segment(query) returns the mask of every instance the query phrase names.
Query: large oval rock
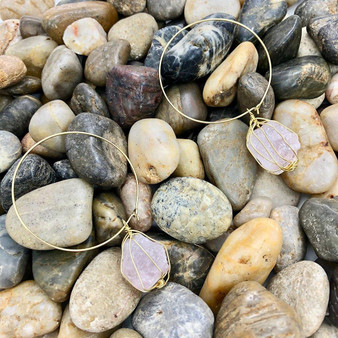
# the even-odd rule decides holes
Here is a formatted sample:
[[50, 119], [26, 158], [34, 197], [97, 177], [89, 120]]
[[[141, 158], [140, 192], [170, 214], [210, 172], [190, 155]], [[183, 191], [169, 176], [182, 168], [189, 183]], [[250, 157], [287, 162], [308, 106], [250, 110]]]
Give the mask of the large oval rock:
[[277, 274], [269, 283], [267, 289], [277, 297], [293, 307], [300, 319], [303, 333], [307, 338], [316, 332], [320, 326], [325, 316], [329, 298], [329, 284], [327, 276], [324, 270], [318, 264], [311, 261], [303, 261], [294, 264], [286, 268]]
[[[253, 281], [247, 281], [240, 283], [233, 287], [229, 293], [224, 299], [216, 319], [214, 337], [219, 338], [263, 337], [266, 337], [271, 334], [277, 337], [288, 337], [301, 338], [302, 334], [299, 319], [293, 308], [277, 298], [258, 283]], [[252, 317], [254, 313], [254, 321]]]
[[20, 156], [22, 151], [22, 147], [19, 139], [13, 134], [9, 132], [4, 130], [0, 130], [0, 173], [1, 173], [7, 170]]
[[[40, 188], [22, 196], [17, 201], [17, 206], [20, 213], [24, 215], [24, 221], [33, 233], [52, 244], [65, 247], [79, 244], [88, 238], [92, 230], [92, 209], [93, 187], [81, 179], [72, 179], [59, 182]], [[39, 250], [50, 250], [51, 247], [41, 242], [23, 228], [16, 215], [13, 206], [9, 210], [6, 219], [6, 228], [10, 236], [19, 244], [32, 249]]]
[[227, 123], [214, 125], [210, 125], [202, 129], [198, 136], [197, 142], [199, 146], [203, 162], [207, 177], [228, 197], [234, 210], [240, 210], [248, 201], [252, 192], [256, 178], [257, 164], [247, 150], [245, 141], [248, 128], [243, 122], [237, 120]]
[[123, 277], [120, 272], [121, 250], [118, 248], [111, 248], [102, 252], [94, 258], [78, 279], [72, 291], [69, 305], [70, 315], [72, 320], [76, 326], [85, 331], [98, 333], [106, 331], [117, 326], [125, 320], [133, 311], [137, 305], [140, 299], [141, 293], [130, 285]]
[[[85, 179], [92, 184], [107, 188], [118, 187], [124, 182], [127, 172], [127, 162], [125, 157], [119, 151], [109, 144], [96, 138], [85, 135], [66, 135], [66, 147], [67, 155], [75, 172], [81, 177]], [[117, 123], [108, 118], [94, 114], [88, 113], [83, 113], [76, 116], [76, 117], [69, 126], [68, 131], [80, 131], [92, 133], [106, 138], [117, 146], [126, 153], [127, 149], [126, 139], [124, 133]]]
[[27, 72], [27, 68], [23, 62], [19, 57], [8, 55], [0, 55], [0, 89], [8, 87], [17, 83], [25, 76]]
[[226, 231], [230, 225], [232, 218], [232, 210], [229, 202], [227, 198], [221, 191], [211, 184], [205, 181], [195, 178], [187, 177], [181, 178], [174, 178], [161, 185], [154, 195], [152, 202], [152, 211], [154, 219], [157, 224], [164, 232], [177, 239], [185, 242], [197, 244], [204, 243], [208, 240], [216, 238]]
[[143, 297], [132, 318], [132, 322], [137, 331], [141, 333], [144, 338], [163, 337], [185, 337], [208, 338], [212, 338], [214, 318], [212, 313], [207, 305], [197, 296], [185, 287], [175, 283], [171, 282], [163, 288], [152, 292]]
[[335, 182], [337, 175], [337, 159], [331, 147], [328, 142], [326, 134], [316, 110], [313, 106], [305, 102], [298, 100], [289, 100], [283, 102], [277, 106], [274, 115], [274, 119], [283, 124], [298, 134], [301, 147], [298, 153], [299, 162], [297, 167], [294, 171], [283, 174], [283, 178], [290, 188], [296, 191], [312, 194], [322, 193], [328, 190]]
[[223, 299], [233, 286], [240, 282], [249, 280], [258, 282], [263, 284], [276, 263], [279, 254], [282, 246], [282, 232], [280, 226], [276, 221], [266, 218], [256, 218], [246, 223], [231, 233], [224, 243], [217, 255], [203, 286], [200, 296], [209, 306], [216, 315], [219, 310]]

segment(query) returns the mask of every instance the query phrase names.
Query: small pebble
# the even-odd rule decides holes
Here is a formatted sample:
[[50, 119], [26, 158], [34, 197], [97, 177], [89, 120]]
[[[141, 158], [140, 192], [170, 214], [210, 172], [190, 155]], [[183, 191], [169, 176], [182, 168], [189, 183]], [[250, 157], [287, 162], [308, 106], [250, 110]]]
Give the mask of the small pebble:
[[308, 99], [301, 99], [301, 100], [310, 104], [316, 109], [318, 109], [324, 101], [325, 99], [325, 93], [323, 93], [323, 94], [317, 97], [318, 98]]
[[4, 172], [5, 171], [10, 168], [13, 163], [20, 157], [22, 151], [22, 147], [19, 139], [13, 134], [9, 132], [4, 130], [0, 130], [0, 173]]
[[338, 74], [335, 74], [330, 81], [328, 85], [325, 93], [326, 97], [327, 100], [333, 105], [338, 103]]
[[338, 126], [338, 101], [337, 103], [330, 106], [326, 108], [321, 112], [320, 117], [321, 120], [326, 131], [327, 136], [332, 147], [334, 151], [338, 151], [338, 132], [337, 134]]
[[0, 22], [0, 55], [5, 54], [7, 48], [13, 44], [14, 44], [22, 39], [22, 37], [20, 33], [19, 24], [20, 26], [20, 21], [16, 19], [9, 19], [11, 20], [7, 20]]
[[17, 56], [0, 55], [0, 89], [8, 87], [17, 83], [26, 75], [27, 69], [25, 65], [20, 58], [16, 57]]
[[41, 90], [41, 81], [38, 77], [30, 76], [25, 76], [22, 80], [15, 84], [3, 90], [5, 92], [11, 95], [23, 95], [32, 94], [36, 92]]
[[225, 241], [234, 230], [236, 230], [236, 227], [232, 224], [231, 224], [227, 231], [220, 236], [212, 240], [207, 241], [205, 244], [206, 247], [210, 250], [215, 253], [218, 253]]
[[300, 43], [297, 55], [297, 57], [307, 56], [310, 55], [317, 56], [321, 56], [321, 54], [316, 44], [308, 33], [306, 27], [303, 27], [302, 30], [301, 42]]
[[0, 94], [0, 111], [1, 113], [3, 109], [4, 109], [6, 105], [13, 101], [13, 98], [12, 97], [7, 95], [8, 94]]
[[114, 6], [118, 13], [123, 15], [124, 16], [130, 16], [137, 13], [142, 12], [145, 10], [146, 5], [147, 1], [145, 0], [127, 0], [129, 1], [121, 0], [108, 0], [109, 4], [110, 3]]
[[321, 325], [319, 329], [310, 337], [313, 338], [334, 338], [338, 337], [338, 328], [332, 325], [331, 325], [324, 321]]
[[75, 172], [71, 166], [70, 162], [68, 159], [64, 159], [56, 162], [54, 162], [53, 166], [52, 166], [55, 172], [57, 177], [61, 180], [64, 180], [74, 178], [78, 178], [77, 174]]
[[176, 19], [180, 17], [181, 16], [186, 5], [186, 0], [174, 0], [169, 2], [165, 0], [147, 0], [147, 9], [152, 16], [157, 20], [160, 21], [164, 21]]
[[46, 34], [42, 26], [42, 23], [41, 18], [32, 16], [25, 16], [27, 15], [20, 17], [20, 27], [19, 25], [21, 35], [23, 39], [34, 36], [37, 36], [46, 35]]
[[111, 338], [142, 338], [142, 336], [136, 331], [131, 329], [123, 328], [114, 332], [110, 337]]

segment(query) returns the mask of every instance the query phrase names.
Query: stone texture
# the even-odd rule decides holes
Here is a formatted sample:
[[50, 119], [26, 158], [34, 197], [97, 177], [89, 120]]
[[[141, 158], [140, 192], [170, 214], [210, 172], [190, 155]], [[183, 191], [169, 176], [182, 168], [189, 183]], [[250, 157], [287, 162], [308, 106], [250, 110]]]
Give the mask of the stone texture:
[[204, 243], [208, 240], [216, 238], [226, 231], [230, 225], [232, 218], [232, 210], [229, 202], [227, 198], [218, 188], [207, 182], [196, 178], [188, 177], [174, 178], [161, 185], [154, 195], [152, 202], [152, 211], [155, 222], [164, 232], [177, 239], [186, 242], [196, 244]]
[[113, 333], [110, 337], [111, 338], [142, 338], [142, 336], [136, 331], [131, 329], [123, 328], [122, 328]]
[[25, 76], [24, 78], [17, 83], [5, 89], [3, 89], [3, 92], [10, 95], [25, 95], [34, 93], [41, 90], [41, 81], [38, 77], [30, 76]]
[[338, 151], [338, 135], [337, 131], [338, 129], [338, 103], [336, 103], [326, 108], [321, 112], [320, 117], [321, 120], [326, 131], [327, 136], [332, 147], [334, 151]]
[[338, 75], [334, 75], [330, 81], [325, 92], [327, 100], [333, 105], [338, 103]]
[[1, 113], [3, 109], [4, 109], [6, 105], [13, 101], [13, 98], [12, 97], [7, 95], [8, 94], [0, 94], [0, 111]]
[[206, 248], [213, 252], [214, 253], [218, 253], [225, 241], [234, 230], [236, 230], [236, 227], [232, 224], [231, 224], [227, 231], [220, 236], [212, 240], [206, 242], [205, 244]]
[[313, 107], [314, 105], [314, 108], [318, 109], [324, 101], [325, 99], [325, 93], [323, 93], [323, 94], [317, 97], [318, 98], [308, 99], [302, 99], [302, 101], [306, 102], [312, 105]]
[[20, 21], [16, 19], [9, 19], [11, 20], [6, 20], [0, 23], [0, 55], [4, 54], [7, 48], [11, 45], [21, 40], [21, 36], [19, 26]]
[[20, 25], [19, 27], [21, 35], [23, 39], [34, 36], [42, 35], [46, 35], [46, 34], [42, 26], [42, 22], [40, 17], [29, 16], [25, 15], [20, 18]]
[[302, 30], [301, 42], [300, 43], [297, 55], [297, 57], [307, 56], [308, 55], [321, 56], [321, 54], [317, 46], [313, 40], [308, 33], [306, 27], [303, 27]]
[[332, 275], [330, 283], [330, 294], [328, 310], [329, 310], [329, 319], [331, 323], [337, 327], [338, 327], [338, 276], [338, 270], [337, 266], [336, 266], [332, 274]]
[[4, 172], [5, 171], [10, 168], [13, 163], [20, 157], [22, 151], [22, 147], [19, 139], [13, 134], [9, 132], [4, 130], [0, 130], [0, 173]]
[[[179, 18], [182, 14], [187, 5], [186, 4], [186, 0], [174, 0], [169, 2], [165, 0], [147, 0], [147, 9], [149, 12], [156, 20], [163, 21], [171, 20]], [[213, 13], [219, 11], [215, 10], [217, 11], [211, 12]]]
[[56, 162], [54, 162], [53, 166], [52, 166], [55, 172], [57, 177], [61, 180], [69, 179], [74, 178], [78, 178], [77, 174], [75, 172], [71, 166], [70, 162], [68, 159], [64, 159]]
[[315, 338], [334, 338], [338, 336], [338, 330], [336, 327], [329, 324], [324, 321], [321, 325], [319, 329], [310, 337]]
[[25, 65], [20, 58], [14, 56], [4, 55], [0, 55], [0, 89], [8, 87], [17, 83], [26, 75], [27, 69]]
[[144, 11], [146, 6], [146, 0], [127, 0], [129, 1], [121, 0], [108, 0], [108, 2], [112, 4], [115, 8], [119, 14], [121, 14], [125, 16], [129, 16]]

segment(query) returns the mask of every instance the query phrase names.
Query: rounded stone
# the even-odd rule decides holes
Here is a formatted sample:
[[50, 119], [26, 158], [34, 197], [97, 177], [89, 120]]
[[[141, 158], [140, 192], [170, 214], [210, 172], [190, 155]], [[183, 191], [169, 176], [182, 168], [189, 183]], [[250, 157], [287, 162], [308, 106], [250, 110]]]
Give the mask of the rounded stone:
[[70, 97], [77, 84], [81, 82], [83, 70], [80, 62], [75, 53], [63, 45], [54, 49], [48, 58], [41, 75], [42, 85], [43, 91], [46, 97], [50, 100], [60, 99], [64, 100]]
[[231, 233], [224, 243], [217, 255], [207, 277], [199, 296], [208, 304], [215, 314], [219, 311], [223, 299], [233, 286], [243, 281], [257, 281], [262, 285], [269, 275], [275, 265], [282, 246], [282, 232], [278, 223], [272, 219], [266, 218], [256, 218], [246, 223]]
[[236, 227], [232, 224], [231, 224], [227, 231], [220, 236], [212, 240], [206, 242], [205, 244], [206, 248], [214, 253], [218, 253], [225, 241], [234, 230], [236, 230]]
[[327, 100], [333, 105], [338, 103], [338, 74], [337, 74], [333, 76], [328, 85], [325, 93], [326, 95]]
[[130, 57], [133, 60], [139, 60], [143, 58], [146, 54], [151, 44], [154, 33], [158, 30], [158, 26], [154, 18], [150, 15], [146, 13], [139, 13], [129, 17], [119, 20], [110, 30], [108, 34], [108, 40], [110, 41], [113, 39], [123, 39], [127, 40], [130, 44], [131, 48]]
[[338, 129], [338, 103], [336, 103], [326, 108], [321, 112], [320, 117], [321, 120], [326, 131], [327, 136], [332, 147], [334, 151], [338, 151], [338, 135], [337, 131]]
[[7, 20], [0, 22], [0, 55], [4, 54], [7, 48], [11, 45], [21, 40], [21, 36], [19, 27], [20, 23], [20, 21], [16, 19], [9, 19], [11, 20]]
[[17, 83], [26, 75], [27, 69], [25, 65], [21, 59], [15, 56], [0, 55], [0, 89], [8, 87]]
[[42, 26], [42, 23], [41, 18], [36, 17], [32, 16], [25, 16], [27, 15], [20, 17], [20, 32], [23, 39], [34, 36], [45, 35], [47, 35], [46, 34]]
[[30, 76], [25, 76], [22, 80], [15, 84], [2, 90], [10, 95], [23, 95], [32, 94], [36, 92], [41, 90], [41, 81], [38, 77]]
[[[176, 0], [168, 2], [169, 1], [163, 0], [147, 0], [147, 9], [148, 11], [156, 20], [161, 21], [173, 20], [181, 16], [185, 7], [186, 1], [184, 0]], [[212, 13], [207, 13], [210, 14]]]
[[311, 337], [312, 338], [334, 338], [338, 336], [338, 328], [332, 325], [331, 325], [324, 321], [320, 327]]
[[306, 27], [303, 27], [302, 30], [301, 42], [300, 43], [297, 55], [297, 57], [307, 56], [310, 55], [317, 56], [321, 56], [321, 54], [316, 44], [308, 33]]
[[70, 161], [66, 159], [55, 162], [54, 162], [53, 166], [52, 166], [58, 178], [61, 180], [69, 179], [74, 178], [78, 178], [77, 174], [75, 172], [71, 166]]
[[4, 130], [0, 130], [0, 173], [1, 173], [7, 170], [20, 156], [22, 151], [22, 147], [19, 139], [13, 134], [9, 132]]
[[[163, 288], [152, 292], [143, 297], [132, 318], [132, 323], [136, 330], [141, 333], [144, 338], [149, 338], [158, 336], [169, 337], [183, 337], [208, 338], [212, 338], [214, 318], [212, 313], [208, 306], [196, 295], [185, 287], [175, 283], [171, 282]], [[175, 305], [173, 308], [173, 302]]]
[[86, 79], [92, 83], [97, 86], [105, 86], [108, 72], [116, 65], [123, 65], [127, 63], [130, 54], [131, 48], [129, 43], [127, 40], [119, 39], [114, 39], [98, 47], [91, 52], [88, 57], [85, 64], [84, 74]]
[[301, 261], [290, 266], [284, 269], [275, 276], [268, 284], [267, 289], [277, 297], [293, 307], [300, 319], [304, 336], [308, 337], [317, 331], [324, 319], [329, 299], [329, 284], [327, 276], [324, 270], [317, 263], [310, 261]]
[[142, 337], [137, 331], [130, 329], [126, 328], [122, 328], [114, 332], [110, 337], [111, 338], [142, 338]]
[[[72, 111], [66, 103], [60, 100], [54, 100], [47, 103], [38, 109], [32, 117], [29, 126], [29, 133], [35, 142], [37, 142], [53, 134], [62, 132], [67, 131], [68, 126], [75, 117], [74, 113]], [[66, 152], [65, 143], [65, 136], [58, 136], [60, 137], [55, 137], [43, 143], [43, 146], [51, 150], [64, 153]]]
[[12, 97], [7, 95], [8, 94], [0, 94], [0, 114], [2, 111], [6, 106], [8, 104], [13, 101], [13, 98]]
[[[106, 188], [118, 187], [124, 182], [127, 172], [127, 162], [122, 153], [106, 142], [86, 135], [75, 135], [66, 135], [66, 146], [67, 156], [70, 161], [71, 165], [78, 176], [85, 179], [92, 184], [98, 186]], [[91, 133], [106, 138], [118, 147], [125, 153], [127, 153], [127, 145], [126, 138], [122, 130], [116, 122], [108, 118], [94, 114], [88, 113], [81, 113], [75, 117], [69, 126], [68, 131], [81, 131]]]
[[133, 311], [136, 307], [141, 297], [141, 293], [130, 285], [123, 277], [120, 271], [121, 251], [119, 248], [111, 248], [102, 252], [94, 258], [80, 276], [76, 282], [70, 297], [69, 309], [72, 322], [79, 328], [86, 331], [97, 333], [106, 331], [117, 326], [125, 320]]
[[146, 6], [147, 2], [146, 0], [127, 0], [129, 1], [121, 0], [108, 0], [108, 2], [112, 4], [115, 8], [119, 14], [121, 14], [125, 16], [129, 16], [144, 11]]
[[152, 202], [152, 211], [155, 222], [164, 232], [177, 239], [186, 242], [196, 244], [204, 243], [219, 236], [229, 228], [232, 218], [232, 211], [231, 206], [227, 198], [218, 188], [207, 182], [196, 178], [187, 177], [181, 178], [174, 178], [161, 185], [154, 195]]
[[318, 98], [308, 99], [301, 99], [301, 100], [310, 104], [316, 109], [318, 109], [324, 101], [325, 99], [325, 93], [323, 93], [323, 94], [317, 97]]

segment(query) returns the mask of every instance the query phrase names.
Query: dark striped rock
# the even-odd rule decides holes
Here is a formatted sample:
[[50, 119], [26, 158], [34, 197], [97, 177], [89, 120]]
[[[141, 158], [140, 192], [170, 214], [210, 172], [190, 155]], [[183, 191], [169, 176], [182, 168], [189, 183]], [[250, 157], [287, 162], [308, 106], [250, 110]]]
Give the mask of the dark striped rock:
[[68, 159], [64, 159], [56, 162], [52, 166], [55, 172], [58, 179], [63, 180], [74, 178], [77, 178], [78, 176], [75, 172], [71, 165], [69, 160]]
[[[56, 178], [55, 172], [45, 159], [35, 154], [29, 154], [22, 163], [16, 177], [15, 186], [15, 195], [16, 199], [36, 189], [55, 182]], [[17, 160], [8, 171], [1, 182], [0, 189], [0, 201], [3, 208], [7, 211], [12, 204], [11, 189], [14, 172], [20, 160]]]
[[[308, 25], [307, 30], [310, 35], [315, 42], [324, 58], [328, 61], [334, 64], [338, 65], [338, 14], [322, 17], [318, 17], [311, 20]], [[338, 8], [338, 2], [336, 2], [337, 6]]]
[[[107, 188], [118, 187], [124, 182], [127, 174], [127, 163], [125, 158], [117, 149], [105, 142], [89, 136], [81, 135], [66, 135], [66, 146], [67, 156], [70, 161], [72, 167], [79, 177], [83, 178], [94, 185]], [[108, 139], [125, 152], [127, 151], [127, 143], [126, 138], [122, 130], [117, 123], [108, 118], [96, 114], [86, 113], [81, 113], [70, 123], [68, 131], [84, 131], [98, 135]]]
[[162, 98], [162, 92], [159, 84], [158, 71], [152, 68], [127, 65], [121, 65], [119, 66], [115, 66], [109, 71], [107, 79], [106, 92], [108, 106], [112, 117], [121, 127], [126, 128], [131, 126], [137, 121], [141, 119], [152, 117]]
[[183, 337], [206, 338], [211, 338], [213, 333], [214, 317], [210, 309], [204, 301], [185, 287], [170, 281], [167, 286], [147, 294], [142, 299], [133, 315], [132, 323], [135, 328], [144, 338], [163, 337]]
[[305, 202], [300, 210], [300, 221], [302, 226], [318, 257], [329, 261], [338, 262], [338, 236], [337, 232], [338, 218], [338, 199], [311, 198]]
[[25, 95], [27, 96], [22, 96], [15, 99], [4, 107], [0, 114], [0, 130], [6, 130], [11, 132], [17, 136], [20, 137], [24, 136], [28, 131], [28, 128], [30, 120], [33, 115], [41, 105], [41, 102], [32, 96]]
[[107, 117], [111, 117], [110, 116], [107, 105], [102, 98], [91, 86], [86, 83], [79, 83], [75, 88], [71, 99], [70, 106], [73, 111], [76, 115], [85, 112], [91, 113]]
[[[290, 60], [273, 68], [272, 75], [272, 85], [275, 95], [279, 100], [298, 99], [308, 99], [315, 98], [324, 93], [331, 76], [329, 67], [323, 58], [316, 56], [305, 56]], [[268, 73], [264, 76], [268, 79]]]
[[[246, 0], [243, 5], [240, 15], [239, 22], [245, 25], [252, 30], [259, 36], [263, 36], [268, 29], [272, 27], [278, 23], [283, 19], [287, 12], [287, 2], [284, 0]], [[239, 42], [248, 41], [256, 41], [256, 38], [247, 30], [243, 28], [237, 27], [236, 38]]]
[[[263, 41], [269, 52], [269, 53], [273, 67], [287, 61], [296, 57], [299, 47], [301, 39], [301, 21], [299, 17], [295, 15], [292, 15], [270, 29], [268, 31], [264, 36]], [[258, 44], [259, 59], [258, 68], [261, 72], [265, 72], [269, 69], [267, 57], [265, 52], [260, 44]]]
[[6, 230], [5, 223], [6, 216], [2, 215], [0, 218], [0, 267], [1, 265], [0, 274], [0, 290], [10, 288], [20, 283], [24, 275], [28, 261], [29, 257], [29, 250], [21, 246], [14, 241], [8, 234]]
[[33, 36], [43, 35], [47, 35], [42, 26], [42, 23], [41, 19], [37, 17], [24, 15], [20, 18], [20, 22], [19, 27], [21, 35], [23, 39]]
[[[197, 25], [173, 47], [164, 56], [162, 68], [162, 74], [167, 80], [182, 82], [188, 82], [205, 76], [212, 72], [221, 62], [227, 54], [233, 42], [233, 37], [234, 25], [226, 22], [211, 21]], [[222, 13], [216, 13], [205, 18], [226, 18], [236, 20], [232, 16]]]
[[2, 92], [11, 95], [23, 95], [35, 93], [41, 89], [41, 81], [38, 77], [32, 76], [25, 76], [21, 81], [12, 86], [8, 87], [7, 87], [0, 92]]

